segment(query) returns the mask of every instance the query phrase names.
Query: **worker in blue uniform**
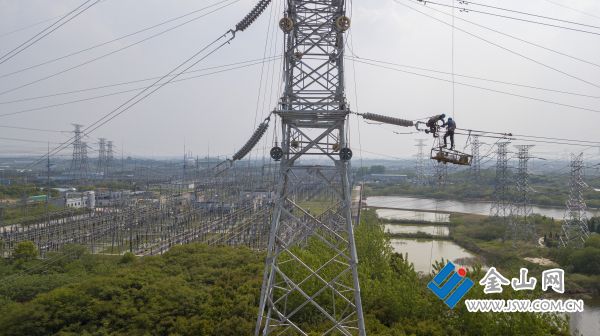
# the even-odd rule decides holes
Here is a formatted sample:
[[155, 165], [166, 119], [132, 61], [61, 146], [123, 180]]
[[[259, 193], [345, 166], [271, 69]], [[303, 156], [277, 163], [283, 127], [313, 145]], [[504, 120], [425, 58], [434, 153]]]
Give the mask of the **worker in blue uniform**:
[[453, 118], [448, 118], [448, 121], [443, 124], [442, 127], [446, 127], [446, 132], [443, 138], [444, 142], [444, 148], [447, 148], [447, 138], [450, 137], [451, 148], [450, 149], [454, 150], [454, 132], [456, 128], [456, 124]]

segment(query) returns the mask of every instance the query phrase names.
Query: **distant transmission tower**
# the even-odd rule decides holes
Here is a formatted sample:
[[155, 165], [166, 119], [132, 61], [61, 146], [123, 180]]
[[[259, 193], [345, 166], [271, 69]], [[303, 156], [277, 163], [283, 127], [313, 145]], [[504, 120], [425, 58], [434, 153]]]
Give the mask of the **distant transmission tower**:
[[107, 160], [106, 143], [106, 139], [104, 138], [99, 138], [99, 146], [98, 167], [98, 173], [105, 173], [106, 169]]
[[507, 147], [510, 142], [499, 142], [497, 145], [497, 152], [496, 173], [493, 200], [490, 211], [490, 216], [506, 218], [511, 215], [511, 201], [509, 191], [508, 161], [507, 152]]
[[113, 141], [108, 140], [107, 144], [106, 155], [106, 164], [105, 177], [109, 176], [114, 163], [114, 158]]
[[588, 187], [583, 180], [584, 171], [583, 160], [583, 152], [578, 155], [571, 155], [571, 161], [570, 166], [571, 170], [570, 177], [570, 193], [569, 198], [566, 203], [566, 211], [562, 227], [562, 234], [560, 238], [560, 245], [563, 247], [571, 246], [572, 247], [582, 247], [585, 241], [590, 235], [587, 219], [586, 209], [587, 210], [585, 201], [583, 197], [583, 190]]
[[[274, 114], [281, 119], [281, 148], [277, 143], [271, 151], [272, 158], [281, 161], [269, 239], [255, 335], [308, 335], [310, 330], [317, 326], [323, 330], [323, 335], [366, 335], [362, 307], [357, 265], [358, 261], [354, 237], [349, 174], [352, 152], [349, 147], [349, 135], [346, 127], [350, 112], [345, 95], [344, 82], [344, 33], [350, 28], [350, 19], [345, 15], [346, 1], [287, 0], [285, 14], [278, 24], [286, 35], [284, 55], [284, 93]], [[328, 209], [319, 215], [302, 203], [302, 190], [320, 188], [307, 182], [318, 183], [324, 192], [312, 194]], [[320, 247], [319, 260], [305, 258], [299, 249], [312, 242]], [[311, 159], [317, 156], [330, 163], [312, 164]], [[310, 322], [304, 323], [309, 316]]]
[[81, 142], [82, 164], [83, 170], [82, 174], [82, 178], [87, 178], [88, 176], [88, 158], [87, 151], [88, 147], [87, 142]]
[[416, 155], [415, 170], [415, 180], [416, 184], [421, 185], [426, 184], [425, 163], [425, 153], [424, 149], [426, 146], [425, 139], [416, 139], [417, 142], [416, 146], [418, 150]]
[[480, 150], [481, 144], [478, 135], [473, 135], [471, 142], [471, 153], [472, 157], [471, 171], [471, 175], [474, 181], [479, 181], [481, 177], [481, 163]]
[[446, 185], [447, 184], [448, 172], [448, 165], [442, 162], [435, 162], [434, 165], [434, 171], [435, 171], [433, 184], [439, 189], [443, 189]]
[[82, 125], [77, 124], [73, 124], [74, 128], [73, 153], [70, 171], [73, 177], [77, 179], [83, 178], [87, 177], [88, 168], [87, 155], [87, 144], [82, 141], [82, 133], [81, 129]]
[[519, 145], [515, 146], [518, 151], [518, 165], [516, 177], [516, 191], [511, 229], [513, 240], [519, 239], [526, 240], [534, 240], [536, 237], [534, 224], [530, 222], [529, 217], [532, 212], [529, 193], [530, 193], [528, 164], [530, 157], [529, 151], [534, 145]]

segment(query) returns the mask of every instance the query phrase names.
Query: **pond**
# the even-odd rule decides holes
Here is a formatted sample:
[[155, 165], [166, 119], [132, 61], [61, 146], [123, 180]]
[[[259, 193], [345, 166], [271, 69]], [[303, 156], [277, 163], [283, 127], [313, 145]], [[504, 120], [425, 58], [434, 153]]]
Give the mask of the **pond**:
[[386, 224], [385, 227], [385, 232], [388, 232], [392, 234], [415, 233], [420, 232], [426, 233], [435, 236], [440, 236], [445, 237], [449, 235], [449, 230], [447, 226], [437, 225], [408, 225]]
[[437, 240], [405, 239], [398, 239], [394, 238], [390, 241], [395, 252], [403, 254], [408, 253], [408, 260], [413, 263], [416, 271], [426, 274], [431, 272], [431, 265], [434, 261], [443, 259], [451, 261], [457, 265], [462, 266], [471, 266], [478, 258], [466, 250], [451, 241]]
[[[394, 238], [390, 241], [395, 252], [404, 254], [408, 253], [408, 260], [414, 264], [416, 271], [425, 274], [430, 273], [432, 269], [431, 265], [434, 261], [443, 259], [448, 260], [460, 266], [470, 266], [475, 262], [480, 261], [477, 256], [464, 249], [451, 241], [420, 239], [398, 239]], [[583, 312], [570, 314], [570, 327], [573, 332], [573, 335], [594, 336], [600, 335], [600, 300], [586, 302], [585, 307]], [[448, 236], [448, 227], [439, 225], [404, 225], [395, 224], [391, 225], [385, 225], [385, 230], [394, 233], [415, 233], [419, 231], [434, 234], [444, 232]]]
[[600, 335], [600, 302], [596, 301], [592, 302], [586, 302], [583, 312], [570, 314], [570, 327], [573, 332], [578, 330], [578, 334], [572, 333], [575, 335], [591, 336], [595, 336]]
[[377, 209], [376, 212], [378, 217], [390, 220], [408, 220], [418, 222], [426, 222], [445, 223], [449, 222], [449, 214], [427, 212], [421, 211], [409, 211], [401, 210], [381, 209]]

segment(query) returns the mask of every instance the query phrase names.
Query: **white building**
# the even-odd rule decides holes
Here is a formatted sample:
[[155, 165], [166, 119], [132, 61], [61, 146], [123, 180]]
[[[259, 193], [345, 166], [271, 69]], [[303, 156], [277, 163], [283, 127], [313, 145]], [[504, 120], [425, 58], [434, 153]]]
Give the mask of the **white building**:
[[69, 192], [65, 193], [64, 200], [64, 206], [72, 208], [83, 208], [94, 209], [96, 205], [95, 195], [95, 191], [86, 191], [84, 192]]

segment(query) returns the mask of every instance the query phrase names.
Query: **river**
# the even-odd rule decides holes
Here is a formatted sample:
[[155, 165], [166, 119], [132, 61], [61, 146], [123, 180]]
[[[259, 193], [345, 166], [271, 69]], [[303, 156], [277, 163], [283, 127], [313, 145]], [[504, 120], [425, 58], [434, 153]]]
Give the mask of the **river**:
[[[426, 274], [431, 272], [431, 265], [434, 261], [444, 259], [449, 260], [460, 266], [469, 266], [475, 262], [481, 262], [478, 257], [451, 241], [445, 240], [439, 240], [394, 238], [390, 241], [395, 252], [404, 254], [408, 254], [408, 260], [413, 263], [416, 271]], [[586, 302], [584, 312], [570, 314], [570, 327], [574, 335], [593, 336], [599, 335], [600, 325], [600, 301], [596, 300], [591, 302]], [[415, 233], [419, 231], [441, 236], [448, 235], [448, 227], [440, 225], [414, 225], [386, 224], [384, 230], [394, 233]]]
[[[389, 208], [411, 209], [425, 211], [441, 211], [465, 213], [485, 215], [489, 215], [490, 211], [491, 203], [487, 202], [472, 202], [448, 200], [438, 200], [430, 198], [426, 198], [399, 196], [371, 196], [366, 199], [367, 206]], [[533, 206], [531, 212], [547, 216], [560, 219], [564, 217], [565, 209], [561, 208], [541, 207]], [[411, 218], [405, 218], [397, 217], [397, 219], [402, 219], [419, 220], [419, 216], [425, 216], [417, 212], [409, 211], [405, 211], [405, 215]], [[600, 210], [588, 210], [588, 217], [596, 216], [600, 216]], [[396, 216], [402, 216], [402, 213], [396, 213]], [[432, 216], [432, 213], [426, 216]]]

